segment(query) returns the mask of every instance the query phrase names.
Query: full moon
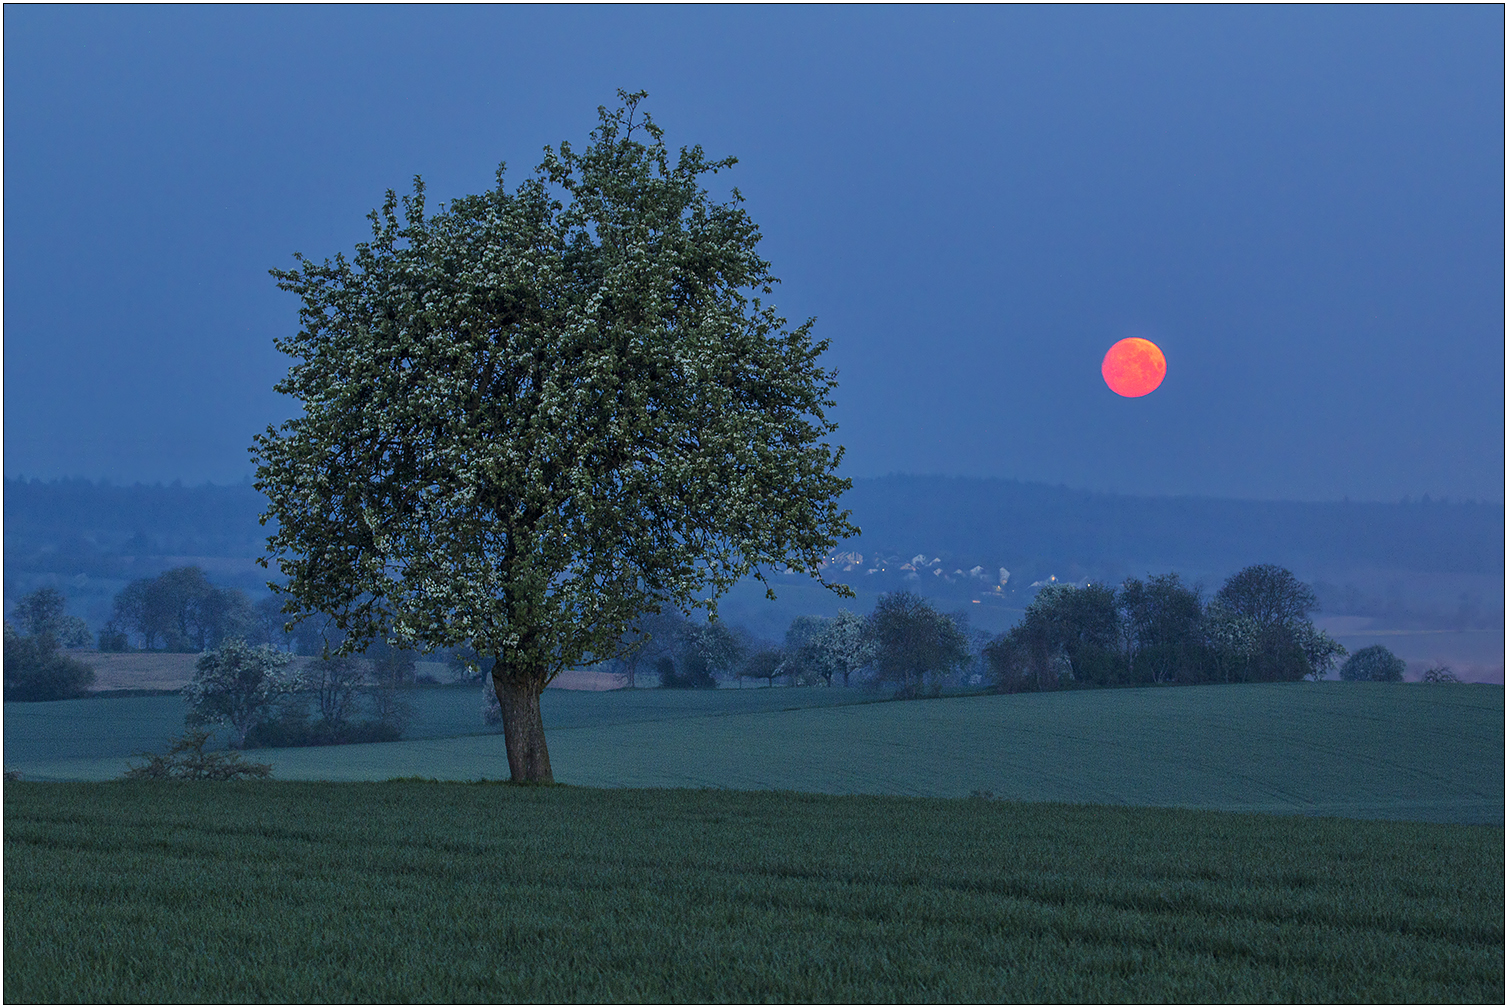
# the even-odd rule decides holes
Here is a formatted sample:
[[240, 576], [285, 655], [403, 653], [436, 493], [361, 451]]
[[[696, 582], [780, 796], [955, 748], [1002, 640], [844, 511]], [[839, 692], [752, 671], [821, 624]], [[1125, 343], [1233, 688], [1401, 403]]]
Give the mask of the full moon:
[[1105, 355], [1102, 365], [1102, 373], [1105, 381], [1111, 390], [1124, 397], [1139, 397], [1147, 395], [1158, 387], [1165, 377], [1167, 368], [1164, 354], [1156, 344], [1143, 338], [1125, 338], [1114, 344]]

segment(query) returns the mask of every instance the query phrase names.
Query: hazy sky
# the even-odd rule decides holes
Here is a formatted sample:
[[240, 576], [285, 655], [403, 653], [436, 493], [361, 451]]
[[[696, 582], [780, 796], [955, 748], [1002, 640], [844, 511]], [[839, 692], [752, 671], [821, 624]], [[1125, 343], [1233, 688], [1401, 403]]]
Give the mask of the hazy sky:
[[[231, 482], [245, 477], [251, 436], [293, 408], [269, 389], [287, 368], [271, 339], [296, 330], [297, 299], [277, 290], [266, 270], [347, 250], [366, 235], [365, 213], [419, 172], [435, 201], [488, 188], [500, 159], [516, 183], [534, 169], [544, 144], [581, 143], [618, 87], [643, 90], [668, 142], [741, 158], [726, 180], [743, 191], [781, 285], [774, 300], [793, 323], [814, 315], [839, 379], [837, 418], [851, 476], [904, 472], [1002, 476], [1125, 492], [1314, 499], [1447, 495], [1502, 500], [1504, 473], [1504, 15], [1502, 7], [802, 7], [9, 7], [5, 8], [5, 475]], [[1170, 363], [1164, 386], [1142, 400], [1115, 397], [1098, 374], [1105, 349], [1131, 334], [1159, 342]]]

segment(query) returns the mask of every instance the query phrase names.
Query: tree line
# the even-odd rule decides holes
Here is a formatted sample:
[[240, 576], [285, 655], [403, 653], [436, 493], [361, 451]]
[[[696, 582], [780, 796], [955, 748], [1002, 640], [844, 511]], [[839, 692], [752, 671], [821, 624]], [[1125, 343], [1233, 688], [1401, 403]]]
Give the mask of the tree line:
[[[662, 686], [715, 687], [718, 678], [826, 686], [860, 682], [893, 685], [901, 698], [939, 693], [944, 683], [973, 678], [975, 684], [1005, 692], [1134, 685], [1293, 681], [1326, 676], [1347, 651], [1311, 622], [1318, 605], [1314, 592], [1284, 568], [1266, 563], [1248, 567], [1229, 578], [1211, 599], [1176, 573], [1129, 579], [1120, 585], [1048, 585], [1037, 594], [1018, 625], [994, 638], [970, 628], [966, 609], [946, 614], [928, 600], [909, 591], [883, 594], [868, 617], [842, 611], [834, 618], [803, 616], [793, 621], [782, 643], [760, 642], [718, 623], [695, 625], [673, 614], [650, 617], [622, 655], [604, 667], [625, 675], [630, 687], [645, 670], [657, 673]], [[1400, 681], [1404, 664], [1383, 647], [1360, 650], [1342, 669], [1342, 678]]]
[[1046, 586], [1032, 602], [1018, 625], [991, 642], [983, 651], [997, 687], [1008, 692], [1048, 690], [1076, 686], [1098, 686], [1289, 681], [1324, 677], [1347, 651], [1312, 623], [1309, 615], [1319, 608], [1314, 592], [1281, 566], [1264, 564], [1247, 567], [1227, 580], [1208, 602], [1197, 585], [1185, 584], [1177, 573], [1127, 579], [1122, 585]]

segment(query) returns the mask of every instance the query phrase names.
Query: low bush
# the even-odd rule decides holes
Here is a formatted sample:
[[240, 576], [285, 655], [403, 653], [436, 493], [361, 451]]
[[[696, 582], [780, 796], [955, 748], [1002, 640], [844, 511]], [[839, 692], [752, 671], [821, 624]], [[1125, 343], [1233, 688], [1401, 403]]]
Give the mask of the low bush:
[[301, 715], [295, 714], [258, 724], [247, 732], [243, 749], [303, 747], [398, 741], [402, 735], [401, 729], [394, 724], [371, 720], [334, 725], [318, 720], [310, 722]]
[[1340, 678], [1346, 681], [1402, 682], [1407, 664], [1383, 645], [1373, 645], [1357, 651], [1347, 659], [1340, 669]]
[[48, 633], [24, 637], [6, 622], [4, 636], [4, 668], [3, 695], [5, 701], [55, 701], [85, 696], [95, 681], [95, 672], [89, 665], [60, 651], [56, 639]]
[[135, 780], [214, 780], [269, 779], [273, 768], [268, 764], [245, 762], [238, 753], [228, 752], [204, 753], [203, 749], [210, 733], [201, 730], [186, 732], [184, 736], [172, 744], [166, 754], [138, 753], [138, 757], [144, 758], [148, 761], [140, 766], [129, 765], [123, 777]]
[[660, 680], [661, 688], [678, 689], [712, 689], [717, 687], [717, 682], [708, 670], [706, 662], [697, 660], [699, 656], [693, 655], [683, 661], [684, 668], [677, 670], [674, 660], [667, 656], [660, 659], [656, 667]]

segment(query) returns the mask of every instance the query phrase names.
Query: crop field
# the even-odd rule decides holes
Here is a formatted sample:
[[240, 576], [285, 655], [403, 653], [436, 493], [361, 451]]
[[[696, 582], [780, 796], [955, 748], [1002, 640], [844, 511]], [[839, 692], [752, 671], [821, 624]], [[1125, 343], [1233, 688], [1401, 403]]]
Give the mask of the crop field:
[[[1493, 824], [1504, 822], [1504, 690], [1498, 686], [1309, 682], [1283, 684], [1110, 690], [893, 702], [861, 689], [721, 689], [713, 691], [546, 692], [542, 703], [557, 781], [595, 787], [696, 787], [961, 798], [980, 790], [1006, 799]], [[417, 717], [404, 742], [250, 752], [250, 759], [271, 763], [280, 780], [378, 781], [409, 776], [464, 781], [508, 776], [500, 737], [481, 723], [478, 689], [413, 690]], [[182, 730], [183, 703], [172, 696], [5, 705], [5, 764], [32, 780], [104, 780], [120, 776], [131, 752], [154, 748]]]
[[1501, 1002], [1503, 998], [1503, 827], [969, 800], [697, 790], [644, 790], [417, 782], [340, 784], [279, 782], [14, 784], [5, 787], [4, 988], [8, 1002], [897, 1002]]

